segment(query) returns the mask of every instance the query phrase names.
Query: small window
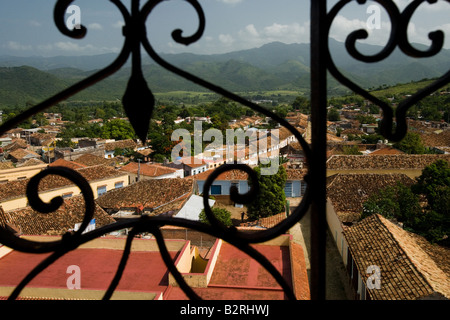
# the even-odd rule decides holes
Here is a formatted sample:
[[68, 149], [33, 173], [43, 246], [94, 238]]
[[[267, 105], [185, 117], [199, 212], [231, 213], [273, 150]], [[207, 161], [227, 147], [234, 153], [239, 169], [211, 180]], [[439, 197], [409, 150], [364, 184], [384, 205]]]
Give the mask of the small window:
[[116, 182], [115, 185], [115, 189], [118, 189], [123, 187], [123, 181], [119, 182]]
[[211, 188], [211, 195], [221, 195], [222, 193], [222, 186], [220, 185], [212, 185]]
[[303, 196], [306, 192], [307, 185], [305, 181], [301, 181], [301, 196]]
[[74, 195], [73, 194], [71, 191], [70, 193], [66, 193], [62, 195], [63, 200], [64, 199], [70, 198]]
[[107, 191], [107, 187], [105, 186], [100, 186], [97, 188], [97, 192], [98, 196], [100, 196], [106, 193]]
[[288, 197], [292, 197], [293, 195], [293, 187], [292, 189], [293, 185], [292, 182], [286, 182], [285, 189], [284, 188], [285, 194], [285, 196]]

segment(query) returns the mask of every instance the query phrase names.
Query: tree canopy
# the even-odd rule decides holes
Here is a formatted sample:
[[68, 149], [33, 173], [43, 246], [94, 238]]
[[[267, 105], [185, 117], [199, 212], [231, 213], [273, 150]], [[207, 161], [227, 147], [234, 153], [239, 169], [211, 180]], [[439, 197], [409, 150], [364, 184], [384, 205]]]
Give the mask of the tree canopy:
[[393, 219], [402, 223], [404, 228], [412, 232], [422, 235], [431, 242], [435, 242], [449, 247], [450, 243], [448, 237], [450, 234], [450, 168], [448, 162], [444, 160], [439, 160], [423, 169], [421, 176], [417, 177], [417, 182], [410, 187], [400, 184], [393, 187], [389, 186], [370, 196], [369, 198], [363, 205], [362, 219], [372, 214], [377, 213], [382, 215], [389, 219]]
[[399, 142], [394, 144], [394, 147], [408, 154], [424, 154], [426, 151], [426, 149], [419, 134], [414, 132], [408, 132], [404, 138]]
[[[228, 227], [232, 226], [231, 213], [227, 210], [223, 208], [213, 207], [215, 208], [211, 208], [212, 212], [217, 219], [224, 225]], [[204, 223], [210, 225], [210, 221], [206, 215], [204, 208], [199, 215], [199, 220]]]
[[[256, 196], [255, 200], [248, 204], [247, 205], [247, 216], [252, 220], [256, 220], [256, 219], [270, 216], [281, 213], [285, 210], [285, 206], [286, 198], [284, 190], [286, 182], [287, 176], [285, 168], [280, 165], [276, 173], [269, 175], [261, 175], [261, 166], [254, 168], [255, 172], [258, 178], [260, 189], [260, 193]], [[252, 182], [250, 178], [249, 184], [251, 187]]]
[[106, 139], [125, 140], [130, 139], [134, 139], [136, 136], [133, 128], [129, 122], [124, 120], [118, 119], [113, 119], [104, 124], [101, 128], [100, 137]]

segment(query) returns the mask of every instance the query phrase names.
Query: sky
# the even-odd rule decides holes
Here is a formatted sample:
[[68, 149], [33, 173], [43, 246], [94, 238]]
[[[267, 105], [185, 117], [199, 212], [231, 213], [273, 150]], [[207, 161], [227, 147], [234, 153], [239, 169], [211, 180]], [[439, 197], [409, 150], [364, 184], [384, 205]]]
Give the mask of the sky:
[[[196, 11], [184, 0], [168, 0], [158, 5], [148, 18], [146, 24], [149, 41], [157, 52], [172, 53], [188, 52], [202, 54], [215, 54], [259, 47], [267, 43], [278, 41], [285, 43], [309, 43], [310, 9], [308, 0], [199, 0], [206, 17], [206, 29], [201, 39], [195, 43], [188, 46], [177, 44], [171, 37], [171, 31], [180, 28], [189, 36], [197, 30], [198, 22]], [[123, 37], [122, 33], [123, 19], [118, 9], [109, 0], [77, 0], [71, 3], [79, 8], [81, 23], [88, 28], [88, 33], [83, 40], [72, 39], [61, 34], [56, 28], [53, 18], [53, 8], [56, 0], [1, 0], [0, 5], [0, 55], [29, 56], [44, 56], [48, 57], [62, 55], [71, 56], [100, 54], [120, 51], [123, 44]], [[339, 41], [344, 41], [350, 32], [363, 28], [369, 31], [370, 37], [363, 43], [385, 45], [390, 31], [390, 20], [385, 10], [376, 1], [368, 1], [362, 6], [353, 1], [342, 10], [334, 21], [329, 36]], [[444, 0], [440, 0], [431, 6], [426, 1], [415, 14], [408, 30], [410, 42], [429, 44], [428, 33], [435, 30], [443, 30], [448, 38], [444, 44], [444, 48], [450, 48], [450, 3]], [[395, 0], [401, 11], [412, 0]], [[65, 20], [75, 21], [76, 13], [72, 12], [66, 14]], [[339, 0], [328, 0], [329, 9]], [[128, 8], [131, 0], [122, 0]], [[368, 12], [369, 5], [373, 11]]]

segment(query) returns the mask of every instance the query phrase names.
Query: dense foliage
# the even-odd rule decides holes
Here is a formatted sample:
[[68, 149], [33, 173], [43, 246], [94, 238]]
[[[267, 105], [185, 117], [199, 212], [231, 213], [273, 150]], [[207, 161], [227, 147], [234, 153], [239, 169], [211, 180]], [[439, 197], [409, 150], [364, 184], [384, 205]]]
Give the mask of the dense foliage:
[[377, 213], [389, 218], [403, 223], [403, 227], [408, 230], [420, 234], [430, 241], [449, 246], [450, 242], [448, 238], [450, 234], [450, 168], [448, 162], [444, 160], [439, 160], [423, 169], [421, 176], [417, 178], [417, 182], [410, 187], [400, 184], [393, 187], [387, 187], [370, 196], [363, 206], [362, 219], [372, 214]]
[[[247, 215], [250, 220], [256, 220], [260, 218], [267, 217], [283, 212], [285, 209], [286, 196], [285, 195], [284, 189], [286, 182], [287, 176], [285, 168], [280, 165], [277, 171], [272, 174], [268, 175], [261, 174], [261, 165], [254, 169], [257, 176], [260, 188], [260, 192], [252, 202], [247, 205]], [[249, 186], [253, 185], [251, 179], [249, 179]]]
[[[226, 227], [232, 226], [231, 214], [227, 209], [215, 207], [211, 209], [214, 215], [223, 225], [228, 226]], [[210, 224], [210, 222], [206, 215], [204, 208], [199, 215], [199, 221], [207, 224]]]

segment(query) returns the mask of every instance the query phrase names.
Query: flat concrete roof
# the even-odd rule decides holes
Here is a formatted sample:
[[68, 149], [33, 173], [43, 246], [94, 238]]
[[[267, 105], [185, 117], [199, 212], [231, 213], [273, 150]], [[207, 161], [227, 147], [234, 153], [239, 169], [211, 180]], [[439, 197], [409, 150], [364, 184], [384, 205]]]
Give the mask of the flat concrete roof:
[[[30, 297], [51, 298], [79, 299], [81, 295], [83, 299], [101, 299], [105, 291], [109, 286], [114, 277], [123, 254], [125, 239], [121, 239], [123, 244], [120, 248], [113, 248], [119, 242], [112, 239], [115, 244], [111, 247], [104, 246], [108, 241], [104, 238], [99, 241], [99, 246], [88, 245], [79, 248], [64, 255], [34, 278], [27, 286], [27, 290], [20, 295], [25, 298]], [[144, 239], [135, 239], [138, 243], [130, 253], [127, 264], [121, 279], [116, 289], [117, 297], [136, 300], [141, 298], [146, 299], [158, 297], [168, 288], [168, 272], [159, 252], [147, 246], [149, 250], [145, 250], [145, 242], [154, 244], [155, 240]], [[17, 286], [27, 274], [50, 254], [30, 254], [12, 250], [0, 259], [0, 296], [9, 296], [12, 287]], [[78, 266], [80, 271], [81, 291], [86, 291], [83, 296], [79, 290], [67, 290], [67, 280], [74, 272], [68, 272], [68, 268], [73, 265]], [[167, 248], [174, 262], [178, 256], [187, 246], [178, 246]], [[171, 240], [183, 243], [189, 243], [183, 240]], [[50, 291], [45, 289], [56, 289]], [[93, 293], [100, 290], [98, 294]]]
[[[242, 251], [230, 244], [223, 241], [212, 276], [207, 288], [193, 288], [196, 293], [203, 299], [208, 300], [283, 300], [287, 298], [281, 287], [271, 274], [255, 260]], [[309, 288], [304, 257], [301, 246], [291, 243], [291, 246], [268, 245], [261, 244], [251, 245], [257, 250], [261, 252], [275, 267], [289, 284], [295, 285], [294, 291], [298, 299], [310, 299]], [[172, 287], [165, 293], [164, 300], [179, 300], [188, 299], [182, 290], [177, 287]], [[293, 282], [292, 276], [294, 270], [295, 278]]]
[[[112, 280], [122, 257], [126, 238], [98, 238], [63, 256], [33, 279], [22, 292], [20, 297], [24, 299], [101, 299]], [[259, 263], [242, 251], [228, 243], [222, 241], [208, 286], [203, 288], [193, 288], [198, 295], [206, 300], [285, 300], [286, 296], [278, 283]], [[137, 300], [142, 299], [184, 300], [188, 298], [180, 288], [169, 284], [169, 272], [162, 259], [155, 240], [149, 239], [135, 239], [124, 273], [112, 298]], [[271, 243], [251, 245], [266, 257], [292, 286], [298, 299], [309, 299], [309, 288], [304, 257], [301, 246], [287, 240], [291, 236], [285, 236], [280, 240], [276, 240]], [[12, 291], [33, 268], [46, 258], [50, 254], [29, 254], [12, 250], [0, 257], [0, 299], [9, 296]], [[181, 240], [165, 240], [173, 262], [192, 249], [189, 241]], [[72, 273], [67, 271], [72, 265], [79, 266], [81, 290], [68, 290], [67, 282]], [[44, 237], [46, 239], [50, 241], [51, 237]]]

